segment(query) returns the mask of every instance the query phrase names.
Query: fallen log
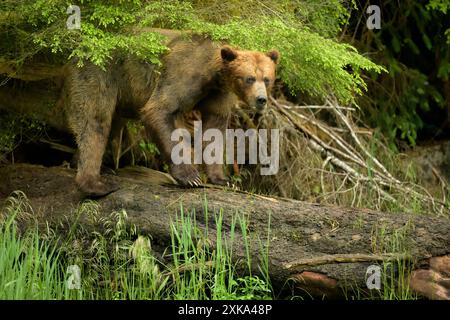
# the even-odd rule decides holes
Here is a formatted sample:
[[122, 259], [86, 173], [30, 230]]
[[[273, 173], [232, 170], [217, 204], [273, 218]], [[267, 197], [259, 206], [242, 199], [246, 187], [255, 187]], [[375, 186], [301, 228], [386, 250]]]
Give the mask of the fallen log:
[[[289, 281], [294, 287], [317, 297], [339, 298], [357, 288], [363, 292], [368, 292], [366, 283], [368, 266], [395, 261], [409, 265], [412, 271], [407, 280], [414, 291], [431, 299], [450, 299], [450, 219], [444, 215], [440, 217], [414, 214], [377, 212], [365, 209], [345, 208], [309, 203], [288, 199], [263, 196], [211, 186], [193, 189], [183, 189], [173, 184], [173, 180], [164, 174], [147, 169], [136, 175], [136, 170], [119, 171], [119, 176], [107, 176], [120, 186], [119, 190], [98, 200], [103, 214], [124, 209], [127, 213], [129, 224], [136, 226], [141, 234], [149, 235], [162, 247], [170, 245], [170, 220], [174, 218], [181, 204], [186, 211], [194, 212], [200, 228], [208, 226], [210, 232], [215, 226], [213, 216], [209, 214], [210, 221], [205, 222], [204, 198], [208, 203], [208, 211], [213, 212], [223, 209], [224, 229], [230, 225], [232, 216], [238, 213], [243, 214], [248, 218], [248, 228], [250, 232], [250, 250], [254, 263], [253, 267], [256, 273], [260, 262], [261, 243], [269, 242], [269, 272], [274, 288], [279, 289]], [[83, 199], [74, 182], [74, 170], [61, 167], [48, 168], [36, 165], [18, 164], [0, 167], [0, 205], [14, 190], [21, 190], [27, 195], [38, 220], [42, 222], [56, 223], [74, 212]], [[237, 248], [234, 255], [236, 261], [246, 260], [242, 239], [238, 239], [235, 244]], [[396, 239], [396, 246], [390, 246], [390, 239]]]
[[41, 61], [28, 61], [25, 65], [17, 66], [14, 62], [10, 61], [0, 60], [0, 74], [4, 74], [11, 78], [19, 79], [27, 81], [37, 81], [62, 76], [63, 72], [63, 66], [56, 64], [49, 63], [45, 63]]
[[10, 113], [16, 114], [29, 117], [33, 119], [39, 120], [60, 131], [66, 132], [68, 127], [63, 106], [59, 101], [62, 82], [61, 78], [55, 78], [51, 80], [33, 81], [28, 82], [15, 80], [8, 80], [4, 86], [0, 85], [0, 110], [4, 110]]

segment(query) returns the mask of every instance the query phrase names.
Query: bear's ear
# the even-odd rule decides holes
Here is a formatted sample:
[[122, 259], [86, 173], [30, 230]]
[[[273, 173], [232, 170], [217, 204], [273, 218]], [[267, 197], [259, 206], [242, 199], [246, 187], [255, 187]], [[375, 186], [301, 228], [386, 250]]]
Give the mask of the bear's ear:
[[229, 62], [233, 61], [237, 57], [238, 53], [230, 47], [226, 46], [221, 49], [221, 56], [224, 61]]
[[269, 52], [266, 55], [276, 64], [278, 63], [280, 55], [278, 51], [277, 50], [273, 50]]

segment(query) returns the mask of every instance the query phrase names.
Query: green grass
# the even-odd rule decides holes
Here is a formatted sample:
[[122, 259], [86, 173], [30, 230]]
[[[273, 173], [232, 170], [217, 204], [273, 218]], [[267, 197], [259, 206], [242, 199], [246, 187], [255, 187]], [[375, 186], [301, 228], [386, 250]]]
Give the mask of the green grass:
[[[412, 270], [412, 264], [406, 260], [397, 259], [390, 262], [384, 262], [381, 266], [381, 290], [372, 292], [372, 297], [384, 300], [417, 300], [417, 295], [411, 291], [409, 284], [409, 280]], [[411, 240], [408, 233], [415, 227], [409, 222], [403, 226], [390, 232], [382, 225], [376, 230], [374, 230], [372, 237], [372, 245], [374, 253], [390, 253], [407, 254], [411, 252]]]
[[15, 207], [8, 207], [8, 217], [1, 222], [0, 227], [0, 299], [61, 299], [67, 297], [68, 293], [64, 285], [64, 276], [61, 272], [61, 260], [55, 246], [51, 246], [42, 242], [36, 229], [31, 230], [25, 234], [19, 234], [16, 219], [21, 209], [20, 205]]
[[[229, 232], [223, 232], [223, 216], [222, 211], [209, 214], [206, 200], [204, 205], [205, 219], [211, 214], [215, 223], [214, 233], [196, 221], [194, 212], [186, 212], [182, 206], [171, 224], [171, 244], [164, 264], [158, 259], [152, 250], [151, 241], [147, 236], [138, 235], [134, 227], [126, 226], [126, 211], [117, 212], [106, 218], [99, 216], [97, 203], [90, 201], [83, 203], [74, 216], [68, 220], [70, 226], [67, 230], [65, 238], [57, 237], [60, 232], [50, 228], [28, 227], [26, 232], [20, 232], [19, 225], [29, 218], [32, 213], [24, 194], [19, 192], [10, 198], [4, 210], [0, 214], [0, 299], [264, 299], [272, 299], [272, 291], [269, 281], [267, 263], [259, 267], [263, 276], [251, 274], [252, 262], [247, 251], [247, 259], [244, 263], [249, 269], [246, 276], [237, 272], [233, 257], [233, 245], [237, 238], [237, 230], [241, 232], [244, 240], [248, 239], [246, 220], [237, 213], [233, 218]], [[102, 225], [103, 233], [85, 231], [78, 222], [81, 215], [85, 215], [95, 223]], [[75, 264], [80, 270], [80, 289], [69, 289], [68, 280], [73, 275], [68, 268]], [[262, 255], [267, 255], [268, 251], [262, 251]]]

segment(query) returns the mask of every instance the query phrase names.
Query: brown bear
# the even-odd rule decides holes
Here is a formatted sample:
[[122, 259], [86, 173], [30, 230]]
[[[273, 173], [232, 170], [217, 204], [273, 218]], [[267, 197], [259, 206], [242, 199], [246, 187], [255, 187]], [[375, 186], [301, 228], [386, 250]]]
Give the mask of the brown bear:
[[[148, 132], [156, 142], [163, 156], [170, 162], [171, 151], [175, 143], [170, 138], [175, 126], [175, 120], [180, 113], [197, 110], [201, 112], [203, 129], [216, 128], [225, 131], [233, 104], [239, 99], [261, 111], [267, 104], [268, 96], [275, 79], [276, 65], [279, 59], [279, 54], [276, 50], [266, 53], [236, 50], [226, 45], [220, 46], [204, 36], [194, 35], [187, 37], [183, 35], [174, 36], [172, 32], [167, 44], [169, 51], [161, 57], [162, 66], [160, 67], [132, 58], [126, 58], [115, 62], [104, 71], [91, 64], [86, 64], [80, 69], [73, 63], [67, 65], [62, 100], [70, 127], [75, 135], [79, 150], [78, 170], [76, 180], [80, 189], [88, 196], [102, 196], [116, 189], [103, 181], [100, 176], [100, 169], [113, 118], [116, 113], [122, 116], [140, 116]], [[184, 164], [176, 165], [172, 164], [170, 170], [173, 177], [183, 186], [200, 184], [199, 173], [193, 165]], [[222, 184], [226, 182], [221, 164], [206, 166], [206, 172], [211, 183]]]

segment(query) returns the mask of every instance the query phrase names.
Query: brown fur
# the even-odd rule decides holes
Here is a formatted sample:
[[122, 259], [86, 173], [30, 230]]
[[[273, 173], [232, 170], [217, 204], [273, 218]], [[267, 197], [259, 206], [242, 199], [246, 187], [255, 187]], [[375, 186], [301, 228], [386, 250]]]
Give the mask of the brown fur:
[[[112, 120], [115, 113], [128, 117], [140, 115], [146, 128], [158, 145], [164, 157], [169, 161], [172, 148], [175, 144], [170, 138], [179, 114], [198, 109], [202, 113], [203, 131], [209, 128], [226, 129], [232, 105], [239, 99], [250, 105], [255, 105], [258, 94], [267, 96], [275, 79], [275, 69], [279, 54], [275, 51], [265, 54], [258, 52], [240, 51], [225, 47], [217, 47], [212, 41], [195, 35], [189, 40], [182, 36], [173, 37], [168, 44], [170, 51], [162, 57], [163, 66], [156, 72], [156, 66], [130, 58], [115, 62], [104, 71], [90, 64], [78, 69], [74, 64], [69, 64], [66, 69], [66, 79], [63, 92], [64, 108], [71, 128], [75, 135], [79, 150], [79, 160], [76, 181], [82, 191], [91, 196], [101, 196], [115, 189], [100, 179], [100, 167], [111, 127]], [[171, 173], [177, 181], [184, 185], [197, 181], [199, 177], [197, 169], [190, 165], [172, 165]], [[209, 165], [206, 170], [211, 183], [225, 183], [221, 165]], [[254, 84], [246, 83], [247, 77], [254, 77]], [[268, 79], [271, 83], [264, 83], [264, 78]]]

